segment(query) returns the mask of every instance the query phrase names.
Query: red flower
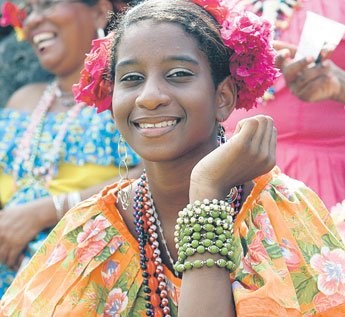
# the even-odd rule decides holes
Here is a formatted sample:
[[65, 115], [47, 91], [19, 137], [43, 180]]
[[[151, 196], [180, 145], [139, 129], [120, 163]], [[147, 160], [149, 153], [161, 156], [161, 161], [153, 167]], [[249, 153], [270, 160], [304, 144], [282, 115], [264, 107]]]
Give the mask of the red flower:
[[107, 37], [95, 40], [92, 43], [92, 49], [89, 54], [87, 54], [84, 64], [84, 68], [81, 73], [81, 77], [78, 84], [73, 85], [72, 89], [77, 102], [85, 102], [87, 105], [96, 107], [98, 113], [108, 109], [111, 111], [111, 105], [113, 89], [113, 84], [109, 77], [108, 62], [108, 54], [112, 39], [114, 33], [109, 33]]
[[0, 20], [0, 25], [2, 26], [6, 26], [10, 25], [14, 27], [22, 27], [24, 23], [22, 23], [26, 16], [26, 14], [25, 10], [21, 9], [13, 3], [11, 2], [4, 2], [2, 6], [2, 16]]
[[0, 25], [2, 26], [6, 26], [11, 25], [15, 30], [17, 35], [17, 39], [19, 40], [23, 40], [24, 38], [24, 34], [22, 29], [23, 23], [24, 18], [25, 20], [26, 14], [25, 10], [21, 9], [13, 3], [11, 2], [5, 2], [2, 6], [2, 16], [0, 20]]

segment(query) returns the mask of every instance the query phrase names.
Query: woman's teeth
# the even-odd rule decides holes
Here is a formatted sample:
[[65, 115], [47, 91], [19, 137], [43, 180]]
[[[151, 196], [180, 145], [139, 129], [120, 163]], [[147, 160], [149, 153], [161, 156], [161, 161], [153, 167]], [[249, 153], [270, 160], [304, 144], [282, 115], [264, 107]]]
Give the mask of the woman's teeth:
[[174, 121], [165, 121], [157, 123], [139, 123], [139, 127], [142, 128], [159, 128], [168, 126], [172, 126], [176, 124], [177, 122], [177, 120], [172, 120]]
[[38, 34], [33, 37], [33, 43], [38, 46], [36, 47], [40, 50], [42, 50], [47, 47], [53, 44], [55, 36], [54, 33], [50, 32], [45, 32], [47, 33], [42, 33]]

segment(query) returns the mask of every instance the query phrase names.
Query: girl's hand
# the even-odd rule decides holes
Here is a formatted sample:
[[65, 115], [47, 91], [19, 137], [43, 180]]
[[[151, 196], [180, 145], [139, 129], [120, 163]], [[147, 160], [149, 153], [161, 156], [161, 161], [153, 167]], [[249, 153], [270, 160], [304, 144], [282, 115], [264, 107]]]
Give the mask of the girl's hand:
[[274, 167], [276, 160], [276, 129], [273, 125], [273, 119], [267, 116], [261, 115], [242, 120], [238, 123], [234, 134], [227, 142], [210, 153], [201, 160], [197, 164], [192, 171], [190, 189], [190, 200], [192, 203], [197, 199], [212, 198], [224, 199], [232, 187], [250, 181], [259, 176], [268, 172]]

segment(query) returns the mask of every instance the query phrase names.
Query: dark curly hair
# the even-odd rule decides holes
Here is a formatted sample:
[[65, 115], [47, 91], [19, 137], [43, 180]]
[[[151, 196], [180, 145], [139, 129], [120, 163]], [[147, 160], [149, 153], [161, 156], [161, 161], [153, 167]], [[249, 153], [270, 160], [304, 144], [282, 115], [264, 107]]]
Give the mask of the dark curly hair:
[[115, 74], [115, 66], [117, 62], [117, 51], [123, 35], [128, 27], [141, 21], [148, 20], [152, 20], [158, 22], [164, 22], [175, 23], [181, 26], [187, 34], [191, 35], [197, 42], [201, 51], [203, 51], [208, 59], [214, 84], [216, 88], [220, 82], [230, 74], [229, 65], [230, 50], [224, 43], [220, 34], [220, 26], [216, 20], [204, 9], [198, 5], [188, 0], [146, 0], [119, 16], [114, 16], [112, 27], [116, 30], [111, 51], [109, 64], [111, 79], [114, 80]]

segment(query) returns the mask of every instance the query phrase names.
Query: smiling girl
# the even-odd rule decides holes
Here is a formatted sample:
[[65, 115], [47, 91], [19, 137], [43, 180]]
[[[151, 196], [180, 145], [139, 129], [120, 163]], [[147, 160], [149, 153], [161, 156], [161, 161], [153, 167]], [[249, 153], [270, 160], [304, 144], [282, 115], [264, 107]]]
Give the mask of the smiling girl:
[[[251, 107], [275, 76], [272, 51], [268, 43], [269, 25], [252, 15], [237, 13], [220, 1], [148, 0], [128, 11], [114, 33], [105, 40], [110, 46], [109, 68], [105, 68], [98, 82], [110, 81], [113, 87], [111, 108], [117, 125], [124, 138], [143, 159], [145, 170], [139, 180], [116, 182], [66, 214], [31, 262], [17, 278], [2, 300], [0, 311], [4, 316], [15, 314], [63, 316], [67, 314], [85, 316], [305, 316], [323, 312], [325, 316], [344, 312], [344, 248], [323, 204], [314, 193], [302, 184], [283, 175], [274, 164], [276, 132], [270, 117], [258, 116], [239, 123], [235, 135], [225, 143], [220, 123], [227, 119], [235, 107]], [[84, 76], [78, 86], [78, 99], [85, 93], [95, 93], [83, 84]], [[97, 55], [94, 65], [96, 70], [103, 57]], [[107, 96], [96, 90], [103, 99]]]

